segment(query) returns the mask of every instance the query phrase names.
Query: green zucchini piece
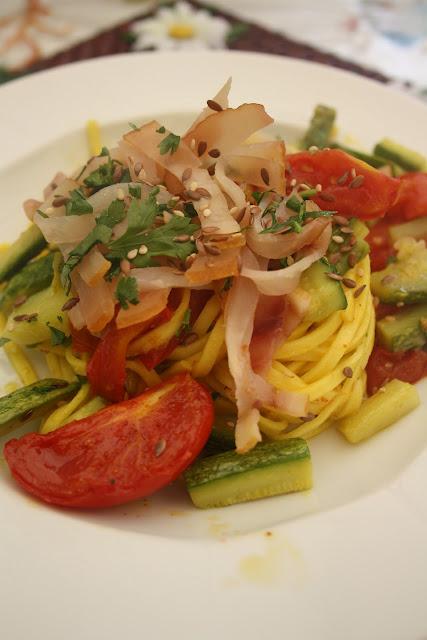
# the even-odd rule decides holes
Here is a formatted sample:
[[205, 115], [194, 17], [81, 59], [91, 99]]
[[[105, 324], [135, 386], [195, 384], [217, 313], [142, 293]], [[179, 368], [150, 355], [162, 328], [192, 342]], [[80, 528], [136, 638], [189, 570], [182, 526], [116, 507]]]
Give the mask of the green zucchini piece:
[[27, 230], [22, 233], [18, 238], [0, 257], [0, 283], [8, 279], [21, 269], [26, 263], [41, 252], [47, 244], [45, 239], [41, 232], [36, 225], [32, 224]]
[[300, 281], [300, 287], [309, 293], [311, 297], [309, 309], [304, 316], [304, 322], [320, 322], [336, 311], [347, 307], [347, 300], [342, 286], [340, 282], [329, 278], [327, 274], [333, 269], [319, 260], [310, 266], [302, 275]]
[[390, 161], [384, 158], [377, 155], [373, 155], [347, 146], [340, 143], [331, 143], [330, 146], [332, 148], [341, 150], [355, 158], [363, 161], [371, 166], [375, 168], [379, 168], [384, 166], [390, 164]]
[[392, 262], [382, 271], [374, 272], [371, 276], [371, 288], [373, 295], [377, 296], [381, 302], [395, 304], [401, 302], [408, 304], [427, 301], [427, 248], [411, 238], [406, 238], [398, 242], [399, 248], [396, 262]]
[[[356, 238], [356, 242], [352, 248], [352, 251], [347, 253], [342, 253], [340, 259], [334, 264], [335, 270], [338, 274], [343, 275], [350, 269], [349, 258], [350, 253], [355, 254], [355, 264], [359, 262], [369, 253], [370, 249], [369, 244], [363, 239], [368, 235], [369, 231], [368, 227], [363, 222], [356, 218], [352, 218], [349, 222], [349, 226], [353, 229], [353, 233]], [[342, 246], [332, 241], [331, 242], [328, 249], [328, 254], [332, 254], [339, 253]]]
[[404, 237], [412, 237], [416, 239], [420, 239], [427, 238], [427, 217], [423, 217], [421, 218], [415, 219], [408, 222], [397, 225], [390, 226], [389, 231], [392, 241], [394, 242]]
[[302, 143], [303, 148], [308, 149], [312, 146], [320, 148], [327, 146], [331, 135], [336, 115], [336, 111], [331, 107], [320, 104], [316, 106], [310, 121], [309, 127], [304, 136]]
[[201, 508], [221, 507], [271, 496], [310, 489], [312, 485], [312, 470], [310, 452], [307, 444], [304, 440], [296, 438], [287, 440], [260, 444], [246, 454], [239, 454], [235, 451], [230, 451], [197, 461], [184, 474], [188, 491], [195, 506]]
[[381, 156], [396, 164], [406, 171], [427, 171], [427, 159], [422, 155], [404, 146], [389, 138], [384, 138], [375, 145], [374, 154]]
[[53, 277], [53, 265], [54, 253], [49, 254], [30, 262], [26, 265], [15, 275], [11, 279], [0, 293], [0, 310], [5, 313], [8, 314], [12, 308], [14, 301], [21, 297], [26, 298], [46, 288], [51, 284]]
[[388, 317], [378, 321], [376, 325], [377, 333], [377, 337], [380, 344], [391, 351], [403, 351], [411, 349], [423, 347], [427, 340], [427, 304], [422, 304], [418, 305], [414, 305], [400, 312], [391, 318]]
[[77, 392], [80, 386], [79, 382], [68, 383], [63, 380], [50, 378], [41, 380], [17, 390], [7, 395], [0, 398], [0, 436], [4, 435], [13, 429], [20, 426], [29, 421], [42, 416], [49, 412], [59, 401], [67, 398]]

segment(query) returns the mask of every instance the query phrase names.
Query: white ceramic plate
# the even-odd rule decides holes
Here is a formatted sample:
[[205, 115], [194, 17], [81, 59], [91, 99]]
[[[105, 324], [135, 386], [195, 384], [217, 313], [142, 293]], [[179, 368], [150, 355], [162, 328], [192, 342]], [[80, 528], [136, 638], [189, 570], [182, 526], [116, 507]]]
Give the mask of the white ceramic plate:
[[[50, 640], [136, 638], [256, 639], [263, 638], [369, 639], [408, 640], [427, 637], [427, 619], [424, 596], [427, 588], [427, 506], [424, 493], [427, 481], [425, 406], [367, 443], [352, 447], [331, 431], [311, 442], [315, 482], [313, 491], [203, 513], [193, 509], [181, 486], [176, 486], [147, 501], [97, 513], [63, 511], [43, 506], [22, 494], [9, 479], [4, 463], [0, 475], [0, 630], [7, 640], [36, 639]], [[95, 118], [102, 124], [105, 143], [110, 145], [128, 121], [141, 122], [154, 116], [179, 132], [229, 75], [233, 75], [232, 104], [251, 101], [263, 102], [289, 138], [295, 138], [306, 124], [315, 103], [323, 102], [337, 107], [340, 126], [368, 147], [387, 134], [422, 152], [427, 111], [423, 104], [371, 81], [326, 67], [277, 57], [223, 52], [219, 53], [122, 55], [63, 67], [11, 83], [0, 90], [1, 143], [0, 150], [0, 239], [11, 240], [26, 224], [19, 205], [25, 197], [37, 197], [56, 170], [72, 171], [88, 155], [83, 128], [87, 118]], [[3, 358], [0, 362], [0, 385], [14, 377]]]

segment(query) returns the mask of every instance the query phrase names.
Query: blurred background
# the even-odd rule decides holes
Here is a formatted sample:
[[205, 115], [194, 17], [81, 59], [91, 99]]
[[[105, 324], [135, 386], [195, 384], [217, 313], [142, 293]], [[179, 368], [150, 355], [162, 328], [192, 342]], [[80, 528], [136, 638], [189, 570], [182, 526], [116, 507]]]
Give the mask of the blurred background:
[[213, 0], [209, 2], [164, 2], [153, 0], [0, 0], [0, 82], [7, 82], [21, 75], [72, 61], [116, 53], [140, 50], [220, 49], [225, 48], [264, 52], [306, 59], [347, 69], [393, 84], [422, 98], [427, 98], [427, 0], [272, 0]]

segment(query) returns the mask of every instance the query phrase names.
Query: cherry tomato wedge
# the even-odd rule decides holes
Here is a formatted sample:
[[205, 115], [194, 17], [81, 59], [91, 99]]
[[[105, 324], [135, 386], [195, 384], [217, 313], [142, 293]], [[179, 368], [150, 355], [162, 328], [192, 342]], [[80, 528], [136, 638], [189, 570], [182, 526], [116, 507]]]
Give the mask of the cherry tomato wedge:
[[389, 231], [389, 225], [387, 220], [382, 219], [371, 228], [366, 240], [370, 246], [370, 261], [372, 271], [378, 271], [383, 269], [388, 265], [390, 258], [396, 255], [396, 250], [394, 249], [392, 240]]
[[398, 379], [405, 382], [414, 383], [423, 378], [427, 373], [427, 352], [420, 350], [414, 350], [398, 352], [391, 352], [379, 346], [375, 346], [369, 359], [367, 367], [367, 389], [369, 395], [373, 394], [383, 385], [387, 382], [393, 379]]
[[303, 182], [314, 188], [318, 183], [323, 187], [320, 194], [313, 198], [321, 209], [336, 210], [339, 214], [349, 217], [357, 217], [361, 219], [369, 219], [383, 216], [395, 202], [400, 185], [399, 180], [389, 177], [365, 163], [352, 157], [337, 148], [328, 150], [320, 150], [314, 153], [302, 152], [287, 156], [288, 174], [290, 179], [295, 178], [299, 183]]
[[399, 221], [408, 221], [417, 218], [427, 216], [427, 173], [416, 172], [403, 175], [399, 178], [401, 184], [398, 197], [394, 205], [387, 214], [387, 218]]
[[151, 494], [173, 481], [190, 465], [203, 448], [210, 434], [214, 416], [212, 399], [207, 389], [186, 374], [180, 374], [133, 399], [108, 407], [89, 417], [69, 424], [46, 435], [32, 433], [7, 443], [4, 450], [6, 459], [15, 480], [28, 492], [45, 502], [66, 507], [85, 508], [99, 508], [125, 503]]
[[109, 328], [95, 350], [87, 366], [87, 375], [93, 391], [97, 394], [113, 402], [117, 402], [123, 400], [125, 393], [126, 372], [125, 367], [126, 354], [129, 344], [135, 337], [152, 328], [168, 320], [173, 313], [167, 308], [153, 319], [122, 329], [118, 329], [113, 326]]

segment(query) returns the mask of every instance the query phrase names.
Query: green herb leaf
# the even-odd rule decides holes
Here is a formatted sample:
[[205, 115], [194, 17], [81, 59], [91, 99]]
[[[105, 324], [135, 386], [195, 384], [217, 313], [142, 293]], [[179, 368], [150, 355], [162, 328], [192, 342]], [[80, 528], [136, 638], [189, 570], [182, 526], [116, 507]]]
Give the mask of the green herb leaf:
[[139, 199], [141, 199], [141, 187], [140, 185], [132, 186], [130, 184], [129, 189], [129, 194], [133, 197]]
[[80, 189], [75, 189], [70, 192], [69, 197], [70, 198], [66, 205], [66, 216], [75, 215], [80, 215], [94, 212], [93, 211], [93, 208], [84, 195]]
[[191, 218], [198, 216], [198, 214], [192, 202], [186, 202], [183, 207], [185, 215]]
[[170, 133], [160, 142], [158, 146], [160, 151], [160, 155], [164, 155], [169, 152], [171, 155], [177, 151], [180, 141], [180, 136]]
[[120, 180], [121, 183], [126, 183], [131, 182], [131, 177], [130, 172], [128, 168], [126, 168], [123, 172], [121, 177]]
[[229, 276], [225, 278], [224, 283], [222, 287], [221, 291], [227, 291], [232, 288], [233, 280], [232, 276]]
[[139, 303], [139, 299], [137, 283], [136, 279], [133, 277], [124, 277], [119, 280], [116, 291], [116, 297], [120, 305], [124, 309], [129, 309], [129, 303], [135, 305]]
[[129, 122], [128, 124], [130, 128], [134, 130], [138, 130], [140, 128], [137, 125], [132, 122]]
[[190, 323], [191, 317], [191, 309], [188, 308], [185, 312], [181, 325], [176, 332], [176, 336], [178, 337], [183, 333], [188, 333], [191, 327]]
[[48, 327], [51, 332], [51, 342], [52, 346], [56, 346], [60, 345], [67, 346], [71, 344], [71, 336], [67, 336], [64, 332], [52, 326], [48, 322]]
[[120, 222], [126, 217], [125, 204], [123, 200], [116, 199], [110, 203], [109, 207], [98, 217], [97, 222], [98, 225], [104, 225], [112, 229], [114, 226]]
[[110, 239], [112, 234], [112, 230], [110, 227], [103, 224], [97, 224], [97, 226], [88, 234], [86, 238], [79, 243], [70, 253], [62, 269], [61, 276], [61, 280], [63, 287], [67, 293], [70, 291], [71, 285], [70, 275], [73, 270], [80, 262], [85, 255], [97, 244], [107, 244]]
[[300, 209], [301, 203], [301, 202], [296, 195], [292, 195], [286, 202], [286, 207], [298, 213]]
[[227, 45], [233, 44], [249, 30], [249, 25], [241, 22], [235, 22], [231, 27], [227, 33], [226, 37], [226, 41]]
[[166, 130], [164, 126], [161, 126], [160, 128], [155, 131], [160, 134], [164, 134], [166, 131]]
[[0, 347], [2, 347], [9, 342], [10, 342], [10, 339], [3, 337], [1, 337], [0, 340]]
[[253, 193], [252, 191], [252, 196], [258, 206], [265, 192], [258, 191], [254, 191]]

